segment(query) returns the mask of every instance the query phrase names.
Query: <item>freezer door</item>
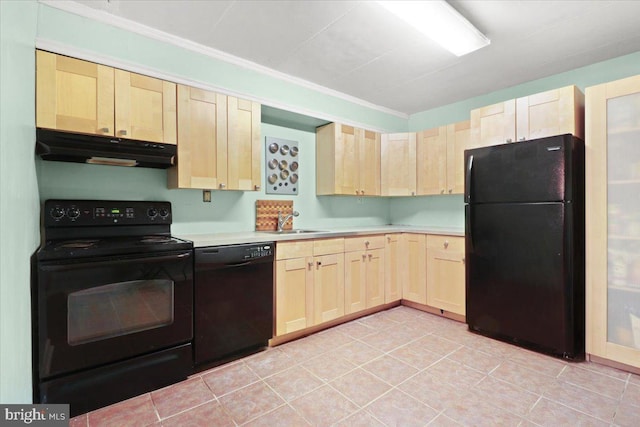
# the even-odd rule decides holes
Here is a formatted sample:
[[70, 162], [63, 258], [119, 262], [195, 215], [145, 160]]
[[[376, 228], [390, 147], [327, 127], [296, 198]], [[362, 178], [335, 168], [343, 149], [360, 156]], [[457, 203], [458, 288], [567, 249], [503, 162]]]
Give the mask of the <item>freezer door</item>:
[[579, 149], [580, 141], [570, 135], [559, 136], [508, 144], [479, 148], [465, 151], [465, 202], [470, 203], [500, 203], [523, 202], [559, 201], [572, 199], [573, 160], [580, 157], [574, 154], [574, 149]]
[[483, 334], [537, 348], [544, 351], [572, 358], [581, 352], [584, 338], [578, 323], [584, 319], [576, 319], [574, 303], [577, 291], [584, 293], [584, 289], [574, 289], [573, 255], [570, 234], [563, 231], [571, 229], [572, 213], [563, 203], [538, 203], [534, 204], [506, 204], [466, 205], [467, 232], [466, 239], [466, 318], [470, 328]]

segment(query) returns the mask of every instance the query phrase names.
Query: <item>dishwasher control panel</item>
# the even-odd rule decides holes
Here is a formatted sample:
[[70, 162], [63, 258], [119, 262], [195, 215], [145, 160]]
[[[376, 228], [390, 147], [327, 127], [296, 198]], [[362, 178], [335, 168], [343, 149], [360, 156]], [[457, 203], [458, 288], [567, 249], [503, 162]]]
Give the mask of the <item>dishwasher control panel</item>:
[[249, 259], [260, 258], [273, 255], [273, 251], [274, 245], [272, 244], [260, 244], [262, 245], [247, 246], [245, 249], [245, 254], [244, 259]]

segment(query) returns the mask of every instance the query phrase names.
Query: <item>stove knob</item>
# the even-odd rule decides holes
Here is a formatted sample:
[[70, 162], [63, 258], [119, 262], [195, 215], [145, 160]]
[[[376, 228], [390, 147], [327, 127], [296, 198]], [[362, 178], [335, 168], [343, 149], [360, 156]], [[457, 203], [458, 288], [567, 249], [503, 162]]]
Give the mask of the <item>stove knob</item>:
[[54, 220], [59, 220], [64, 217], [65, 213], [64, 209], [60, 207], [54, 207], [51, 211], [50, 213], [52, 218], [56, 219]]
[[147, 214], [150, 219], [154, 219], [158, 214], [157, 210], [154, 208], [150, 208], [147, 210]]
[[169, 216], [169, 212], [168, 209], [164, 208], [161, 208], [159, 211], [159, 216], [164, 219], [168, 217]]
[[66, 213], [69, 218], [73, 219], [77, 219], [80, 215], [80, 213], [79, 209], [75, 207], [70, 207], [72, 208], [68, 208]]

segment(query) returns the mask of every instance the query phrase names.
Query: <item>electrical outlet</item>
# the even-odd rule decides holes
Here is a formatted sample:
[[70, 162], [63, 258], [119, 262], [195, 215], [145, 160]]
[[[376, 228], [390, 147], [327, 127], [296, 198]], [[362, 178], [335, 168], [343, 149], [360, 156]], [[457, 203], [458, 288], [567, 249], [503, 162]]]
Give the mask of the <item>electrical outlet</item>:
[[203, 190], [203, 202], [210, 203], [211, 201], [211, 190]]

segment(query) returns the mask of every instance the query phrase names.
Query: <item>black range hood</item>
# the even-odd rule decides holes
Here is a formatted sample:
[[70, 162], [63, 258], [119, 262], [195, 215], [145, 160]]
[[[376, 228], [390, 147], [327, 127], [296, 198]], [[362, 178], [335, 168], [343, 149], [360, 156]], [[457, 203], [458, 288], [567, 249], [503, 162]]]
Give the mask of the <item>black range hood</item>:
[[59, 131], [41, 128], [36, 128], [36, 152], [42, 159], [47, 160], [121, 166], [157, 168], [167, 168], [175, 165], [177, 145], [118, 138]]

